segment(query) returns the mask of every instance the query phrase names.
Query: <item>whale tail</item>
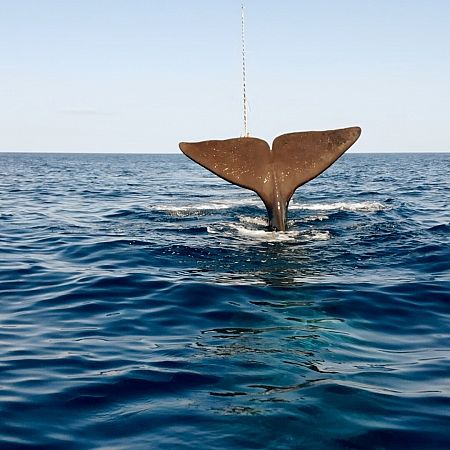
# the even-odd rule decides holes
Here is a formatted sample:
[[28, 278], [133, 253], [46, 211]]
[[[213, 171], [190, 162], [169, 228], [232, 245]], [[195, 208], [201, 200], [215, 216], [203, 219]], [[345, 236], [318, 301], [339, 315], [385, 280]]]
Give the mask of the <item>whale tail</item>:
[[211, 140], [193, 143], [180, 142], [179, 146], [182, 152], [191, 159], [220, 177], [232, 183], [256, 192], [265, 204], [269, 218], [269, 229], [280, 231], [286, 230], [288, 204], [296, 189], [319, 175], [335, 162], [360, 136], [361, 130], [358, 126], [336, 130], [297, 132], [280, 135], [273, 142], [271, 150], [266, 141], [251, 137], [245, 137], [222, 140]]

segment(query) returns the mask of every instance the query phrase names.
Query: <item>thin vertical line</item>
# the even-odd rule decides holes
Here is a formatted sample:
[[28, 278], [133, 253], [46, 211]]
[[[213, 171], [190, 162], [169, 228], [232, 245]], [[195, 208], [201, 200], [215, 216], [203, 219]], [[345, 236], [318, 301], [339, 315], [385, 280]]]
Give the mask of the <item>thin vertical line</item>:
[[243, 98], [243, 115], [244, 129], [245, 137], [249, 137], [248, 128], [248, 110], [246, 90], [246, 72], [245, 49], [245, 29], [244, 6], [244, 2], [241, 5], [241, 26], [242, 48], [242, 64]]

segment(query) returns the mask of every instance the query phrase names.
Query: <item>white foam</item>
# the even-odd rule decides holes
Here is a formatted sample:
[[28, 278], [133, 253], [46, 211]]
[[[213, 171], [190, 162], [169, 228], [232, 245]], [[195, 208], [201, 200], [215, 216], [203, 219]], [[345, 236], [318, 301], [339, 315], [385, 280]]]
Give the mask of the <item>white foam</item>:
[[302, 222], [306, 223], [308, 222], [321, 221], [328, 220], [329, 218], [329, 216], [325, 215], [313, 215], [315, 216], [310, 216], [302, 218], [301, 221]]
[[207, 232], [211, 234], [218, 234], [219, 232], [220, 231], [216, 229], [212, 226], [207, 226]]
[[212, 203], [208, 204], [205, 204], [185, 206], [179, 206], [161, 205], [154, 209], [165, 212], [170, 215], [175, 216], [181, 216], [196, 215], [206, 211], [213, 210], [221, 210], [226, 209], [229, 207], [223, 204], [217, 203]]
[[374, 212], [386, 209], [386, 206], [379, 202], [374, 202], [367, 201], [363, 202], [341, 202], [318, 204], [319, 203], [311, 204], [302, 204], [292, 203], [289, 208], [295, 210], [318, 211], [349, 211]]
[[257, 199], [245, 198], [240, 199], [229, 199], [218, 202], [212, 202], [195, 204], [185, 205], [158, 205], [152, 208], [161, 211], [176, 216], [195, 215], [207, 211], [224, 210], [242, 206], [256, 206], [261, 208], [264, 206], [262, 202]]
[[260, 229], [256, 229], [248, 228], [244, 226], [235, 224], [229, 224], [230, 228], [232, 228], [237, 231], [240, 235], [253, 238], [254, 239], [268, 241], [281, 241], [292, 240], [300, 234], [298, 231], [277, 232], [264, 230]]
[[164, 205], [158, 206], [157, 209], [161, 211], [174, 212], [195, 211], [195, 210], [199, 211], [206, 210], [227, 209], [230, 206], [220, 203], [207, 203], [209, 204], [189, 205], [184, 206]]
[[264, 241], [267, 242], [274, 242], [299, 240], [308, 241], [317, 240], [321, 241], [330, 239], [331, 235], [329, 231], [325, 230], [309, 230], [295, 231], [293, 230], [282, 232], [269, 231], [265, 229], [258, 228], [258, 229], [246, 227], [245, 225], [230, 223], [222, 223], [224, 224], [211, 225], [207, 227], [207, 232], [211, 234], [218, 234], [233, 237], [239, 236], [244, 237], [246, 242], [251, 243]]
[[254, 217], [240, 216], [239, 218], [240, 222], [245, 223], [261, 226], [266, 227], [268, 226], [268, 221], [262, 217]]
[[[218, 202], [212, 202], [184, 205], [158, 205], [153, 208], [157, 210], [162, 211], [174, 216], [180, 216], [195, 215], [210, 211], [231, 209], [235, 207], [248, 206], [252, 206], [264, 209], [263, 203], [258, 198], [242, 198], [240, 199], [229, 199]], [[370, 201], [364, 202], [346, 202], [324, 203], [297, 203], [291, 202], [289, 209], [293, 210], [316, 211], [335, 211], [368, 212], [376, 212], [388, 208], [380, 202]], [[239, 220], [242, 222], [266, 226], [267, 222], [262, 218], [255, 218], [242, 216]], [[318, 220], [327, 220], [329, 216], [323, 215], [317, 215], [310, 218], [306, 218], [302, 221], [307, 222]]]
[[321, 240], [319, 241], [327, 240], [331, 239], [331, 234], [329, 231], [325, 230], [309, 230], [308, 232], [302, 233], [303, 236], [308, 238], [312, 240]]

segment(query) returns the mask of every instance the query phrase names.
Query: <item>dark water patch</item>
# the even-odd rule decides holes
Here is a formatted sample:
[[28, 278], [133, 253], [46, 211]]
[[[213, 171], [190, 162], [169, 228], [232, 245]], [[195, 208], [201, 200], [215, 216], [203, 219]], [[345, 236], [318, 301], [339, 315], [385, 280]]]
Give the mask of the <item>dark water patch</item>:
[[437, 233], [448, 234], [450, 231], [450, 224], [446, 223], [448, 224], [443, 224], [432, 226], [429, 230], [430, 232]]

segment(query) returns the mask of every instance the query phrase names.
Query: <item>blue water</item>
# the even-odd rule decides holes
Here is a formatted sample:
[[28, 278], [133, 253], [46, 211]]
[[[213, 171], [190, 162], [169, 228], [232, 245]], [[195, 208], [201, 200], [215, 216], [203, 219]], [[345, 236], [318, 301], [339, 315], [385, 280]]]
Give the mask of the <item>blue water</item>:
[[96, 155], [0, 154], [0, 449], [450, 449], [450, 154], [346, 154], [328, 171], [296, 192], [289, 213], [288, 233], [265, 232], [265, 209], [254, 193], [227, 184], [181, 155]]

